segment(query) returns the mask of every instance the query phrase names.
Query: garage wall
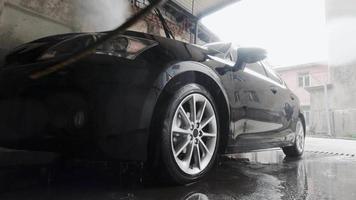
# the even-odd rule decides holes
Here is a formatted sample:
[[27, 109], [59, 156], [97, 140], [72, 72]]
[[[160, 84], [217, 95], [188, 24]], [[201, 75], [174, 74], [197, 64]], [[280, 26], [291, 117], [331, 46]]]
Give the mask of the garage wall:
[[0, 43], [2, 48], [11, 48], [21, 43], [25, 42], [47, 35], [58, 33], [62, 33], [71, 32], [74, 28], [60, 20], [39, 14], [28, 8], [13, 3], [9, 3], [5, 2], [1, 15], [1, 20]]
[[112, 29], [122, 22], [130, 15], [131, 11], [128, 0], [107, 0], [103, 1], [97, 0], [15, 0], [0, 0], [0, 43], [2, 49], [6, 49], [11, 48], [21, 43], [30, 41], [34, 39], [48, 35], [78, 31], [102, 31]]
[[[136, 0], [0, 0], [0, 65], [7, 51], [20, 44], [49, 35], [73, 32], [81, 32], [102, 31], [111, 30], [124, 21], [130, 16], [144, 7], [144, 1]], [[191, 42], [194, 37], [193, 29], [194, 23], [187, 17], [180, 18], [178, 23], [176, 17], [168, 12], [163, 10], [163, 14], [167, 20], [168, 25], [172, 30], [177, 40]], [[158, 17], [152, 14], [145, 17], [130, 29], [133, 30], [163, 36], [165, 35]], [[215, 35], [211, 34], [211, 38], [208, 40], [215, 41], [218, 39]], [[202, 44], [206, 43], [198, 38], [198, 42]], [[210, 32], [205, 29], [205, 33]]]

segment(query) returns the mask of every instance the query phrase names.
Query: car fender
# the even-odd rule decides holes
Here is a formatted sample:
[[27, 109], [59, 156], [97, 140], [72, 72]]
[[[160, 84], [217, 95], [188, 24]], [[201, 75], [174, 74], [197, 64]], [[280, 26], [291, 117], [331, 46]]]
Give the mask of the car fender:
[[146, 100], [143, 108], [142, 113], [140, 120], [140, 127], [144, 127], [149, 128], [153, 115], [156, 104], [162, 92], [169, 82], [179, 75], [188, 72], [198, 72], [205, 75], [215, 82], [220, 89], [223, 95], [227, 105], [228, 109], [228, 115], [230, 118], [230, 106], [227, 94], [220, 79], [218, 75], [214, 70], [207, 66], [201, 63], [192, 61], [184, 61], [182, 62], [174, 63], [165, 68], [158, 76], [155, 81], [152, 88], [150, 90]]

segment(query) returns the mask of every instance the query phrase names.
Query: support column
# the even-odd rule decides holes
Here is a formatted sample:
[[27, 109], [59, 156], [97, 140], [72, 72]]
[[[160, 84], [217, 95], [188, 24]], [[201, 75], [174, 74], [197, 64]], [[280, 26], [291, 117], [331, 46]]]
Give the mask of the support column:
[[199, 19], [197, 22], [196, 20], [195, 27], [194, 42], [194, 44], [197, 44], [197, 39], [199, 32]]
[[328, 133], [329, 136], [332, 136], [331, 129], [330, 113], [329, 110], [328, 95], [328, 91], [327, 84], [325, 81], [324, 86], [324, 100], [326, 116], [327, 125]]

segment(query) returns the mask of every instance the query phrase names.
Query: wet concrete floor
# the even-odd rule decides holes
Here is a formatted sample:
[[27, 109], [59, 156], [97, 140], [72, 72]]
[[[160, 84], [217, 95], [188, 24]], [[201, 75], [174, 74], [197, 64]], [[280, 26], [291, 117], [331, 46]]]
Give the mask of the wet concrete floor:
[[58, 164], [52, 164], [56, 157], [49, 154], [32, 154], [24, 161], [17, 160], [12, 158], [27, 153], [0, 152], [0, 200], [14, 199], [18, 200], [27, 199], [76, 200], [146, 199], [183, 200], [248, 199], [356, 199], [356, 157], [306, 151], [302, 159], [286, 159], [280, 150], [273, 150], [256, 153], [240, 154], [236, 156], [222, 158], [218, 165], [208, 177], [200, 182], [186, 186], [168, 186], [160, 184], [145, 183], [142, 179], [140, 164], [115, 164], [75, 161]]

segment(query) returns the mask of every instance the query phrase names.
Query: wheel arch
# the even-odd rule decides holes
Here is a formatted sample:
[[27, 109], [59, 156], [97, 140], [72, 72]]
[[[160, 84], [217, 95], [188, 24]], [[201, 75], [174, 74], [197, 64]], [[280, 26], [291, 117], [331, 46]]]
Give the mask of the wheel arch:
[[301, 119], [303, 126], [304, 131], [304, 135], [306, 135], [306, 124], [304, 115], [300, 112], [299, 113], [299, 118]]
[[148, 159], [156, 158], [158, 150], [154, 148], [158, 146], [154, 144], [157, 134], [157, 121], [160, 114], [161, 110], [160, 108], [174, 92], [184, 85], [191, 83], [195, 83], [205, 87], [213, 97], [218, 110], [221, 136], [219, 152], [223, 152], [227, 144], [228, 134], [230, 131], [230, 104], [225, 90], [217, 74], [210, 68], [199, 63], [191, 62], [185, 62], [173, 65], [168, 68], [158, 77], [155, 87], [157, 98], [153, 106], [149, 129], [148, 144], [147, 143]]

